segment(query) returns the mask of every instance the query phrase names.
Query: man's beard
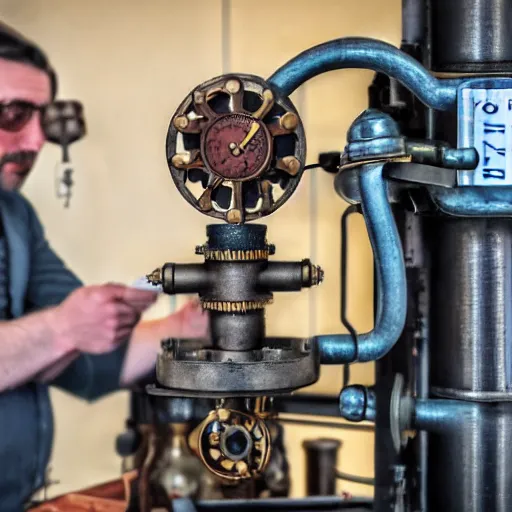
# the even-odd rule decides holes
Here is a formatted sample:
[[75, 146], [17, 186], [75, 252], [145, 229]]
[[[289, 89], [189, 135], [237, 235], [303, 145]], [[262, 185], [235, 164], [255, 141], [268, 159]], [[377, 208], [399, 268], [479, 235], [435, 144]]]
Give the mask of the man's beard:
[[0, 160], [0, 173], [3, 170], [5, 165], [9, 163], [13, 163], [19, 166], [23, 171], [29, 171], [32, 167], [34, 163], [37, 156], [37, 152], [33, 151], [19, 151], [5, 154]]
[[[33, 166], [38, 153], [31, 151], [19, 151], [5, 154], [0, 160], [0, 188], [9, 191], [17, 190], [21, 187]], [[15, 164], [18, 169], [6, 171], [5, 168], [9, 164]]]

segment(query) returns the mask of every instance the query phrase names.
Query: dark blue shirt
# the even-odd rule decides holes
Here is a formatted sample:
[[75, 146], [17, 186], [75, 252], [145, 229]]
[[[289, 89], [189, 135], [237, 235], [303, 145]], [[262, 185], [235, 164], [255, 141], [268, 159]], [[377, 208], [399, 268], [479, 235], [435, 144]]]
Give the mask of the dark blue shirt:
[[[3, 465], [0, 477], [0, 511], [18, 504], [21, 497], [28, 499], [32, 492], [31, 481], [35, 481], [37, 466], [36, 456], [38, 443], [37, 436], [37, 429], [32, 429], [22, 437], [18, 434], [25, 431], [23, 423], [27, 416], [37, 417], [37, 393], [34, 385], [28, 384], [17, 389], [0, 394], [0, 411], [8, 410], [10, 414], [0, 414], [0, 431], [2, 435], [2, 440], [0, 444], [0, 461], [10, 461], [9, 465]], [[0, 222], [0, 320], [6, 320], [10, 319], [9, 303], [7, 250], [6, 241]], [[20, 475], [31, 475], [30, 479], [20, 479]], [[24, 454], [32, 452], [32, 456], [28, 457]]]
[[[56, 255], [45, 238], [43, 229], [34, 210], [28, 201], [19, 194], [0, 190], [0, 210], [4, 228], [5, 252], [0, 264], [0, 283], [4, 283], [0, 289], [0, 304], [4, 304], [0, 320], [20, 317], [29, 312], [61, 303], [81, 283]], [[0, 512], [21, 512], [32, 494], [43, 486], [46, 467], [50, 459], [53, 436], [53, 420], [48, 385], [34, 382], [0, 394]], [[51, 384], [91, 401], [119, 388], [119, 378], [126, 349], [125, 345], [107, 355], [94, 356], [83, 354], [78, 358]], [[0, 336], [0, 344], [9, 342]], [[4, 305], [8, 304], [7, 312]]]

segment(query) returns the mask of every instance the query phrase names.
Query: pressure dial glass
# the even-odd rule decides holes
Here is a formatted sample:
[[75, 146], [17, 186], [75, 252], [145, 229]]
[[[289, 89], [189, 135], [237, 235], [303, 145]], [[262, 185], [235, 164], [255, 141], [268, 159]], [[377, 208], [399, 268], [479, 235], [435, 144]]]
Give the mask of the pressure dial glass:
[[215, 174], [227, 180], [234, 180], [241, 181], [254, 178], [265, 170], [270, 159], [271, 149], [271, 140], [267, 129], [263, 123], [247, 114], [238, 113], [224, 115], [219, 118], [209, 127], [204, 136], [203, 145], [203, 156], [207, 167]]

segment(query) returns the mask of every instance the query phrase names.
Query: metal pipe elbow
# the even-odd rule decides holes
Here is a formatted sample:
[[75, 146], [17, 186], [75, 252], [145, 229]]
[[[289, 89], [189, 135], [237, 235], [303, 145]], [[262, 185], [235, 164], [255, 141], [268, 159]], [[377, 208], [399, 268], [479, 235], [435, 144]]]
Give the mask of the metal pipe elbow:
[[379, 359], [388, 353], [402, 334], [406, 319], [407, 297], [407, 286], [402, 246], [387, 195], [387, 185], [382, 175], [383, 164], [372, 164], [362, 166], [359, 177], [362, 209], [373, 251], [377, 278], [377, 307], [374, 329], [368, 333], [360, 335], [355, 339], [349, 334], [317, 336], [315, 339], [319, 346], [321, 364], [343, 364], [357, 361], [365, 362]]
[[283, 94], [288, 96], [302, 84], [312, 78], [327, 71], [350, 68], [370, 69], [374, 71], [383, 73], [397, 80], [410, 90], [424, 103], [432, 108], [440, 110], [451, 110], [455, 108], [456, 102], [457, 81], [439, 80], [430, 74], [421, 64], [401, 50], [385, 42], [369, 38], [340, 38], [313, 47], [301, 53], [278, 69], [267, 81], [273, 85]]

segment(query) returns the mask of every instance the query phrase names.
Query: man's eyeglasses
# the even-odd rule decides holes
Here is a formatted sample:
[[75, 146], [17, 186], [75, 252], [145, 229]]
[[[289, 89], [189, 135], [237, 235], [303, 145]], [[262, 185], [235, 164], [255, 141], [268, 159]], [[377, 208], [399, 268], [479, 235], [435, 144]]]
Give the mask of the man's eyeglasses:
[[11, 132], [17, 132], [23, 129], [31, 119], [35, 112], [41, 112], [41, 117], [42, 119], [49, 105], [39, 105], [23, 100], [15, 100], [7, 103], [0, 103], [0, 130]]

